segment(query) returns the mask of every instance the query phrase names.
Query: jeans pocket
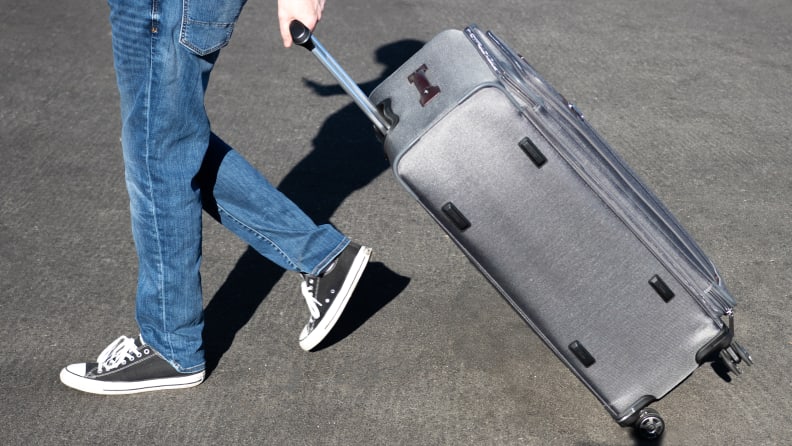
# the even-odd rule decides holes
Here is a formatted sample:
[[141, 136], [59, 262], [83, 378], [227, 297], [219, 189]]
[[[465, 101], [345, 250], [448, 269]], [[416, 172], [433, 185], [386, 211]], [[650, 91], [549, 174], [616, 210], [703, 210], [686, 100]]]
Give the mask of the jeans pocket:
[[230, 40], [234, 27], [246, 0], [183, 0], [183, 14], [179, 39], [180, 44], [199, 56], [204, 56], [214, 52], [226, 46]]

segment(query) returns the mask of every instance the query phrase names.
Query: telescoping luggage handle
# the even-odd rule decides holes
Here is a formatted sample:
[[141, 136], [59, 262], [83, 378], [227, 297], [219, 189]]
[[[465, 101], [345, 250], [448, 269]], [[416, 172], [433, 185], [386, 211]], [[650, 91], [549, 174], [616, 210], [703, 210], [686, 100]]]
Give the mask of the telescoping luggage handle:
[[322, 63], [339, 82], [342, 88], [352, 97], [355, 102], [371, 121], [379, 133], [384, 136], [388, 133], [390, 126], [380, 114], [377, 109], [354, 81], [349, 76], [330, 54], [312, 34], [311, 30], [299, 21], [295, 20], [290, 23], [290, 31], [292, 39], [294, 43], [307, 49]]

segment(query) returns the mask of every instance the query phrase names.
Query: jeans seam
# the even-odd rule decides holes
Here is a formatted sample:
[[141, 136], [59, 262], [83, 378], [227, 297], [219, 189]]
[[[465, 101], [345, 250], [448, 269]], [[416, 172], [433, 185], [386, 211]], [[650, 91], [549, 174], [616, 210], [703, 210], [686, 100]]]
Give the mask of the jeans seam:
[[279, 252], [288, 263], [295, 269], [299, 269], [297, 264], [290, 258], [284, 250], [268, 237], [247, 225], [225, 209], [219, 204], [216, 205], [219, 212], [225, 214], [240, 226], [248, 231], [261, 240], [268, 243]]
[[[162, 326], [158, 328], [164, 333], [168, 333], [167, 326], [167, 314], [164, 303], [165, 299], [164, 294], [165, 290], [164, 269], [161, 239], [157, 209], [153, 188], [153, 182], [151, 170], [151, 157], [152, 143], [151, 139], [152, 129], [151, 113], [152, 95], [154, 80], [154, 66], [156, 58], [157, 31], [158, 0], [152, 0], [152, 26], [149, 66], [149, 71], [146, 98], [146, 146], [145, 161], [147, 180], [147, 192], [149, 196], [154, 234], [157, 250], [157, 302], [161, 316]], [[168, 357], [174, 357], [175, 353], [169, 333], [166, 337], [168, 352]]]
[[188, 7], [187, 0], [182, 0], [182, 14], [179, 32], [179, 42], [182, 42], [186, 40], [186, 30], [185, 26], [188, 22], [189, 18], [187, 17], [188, 11]]

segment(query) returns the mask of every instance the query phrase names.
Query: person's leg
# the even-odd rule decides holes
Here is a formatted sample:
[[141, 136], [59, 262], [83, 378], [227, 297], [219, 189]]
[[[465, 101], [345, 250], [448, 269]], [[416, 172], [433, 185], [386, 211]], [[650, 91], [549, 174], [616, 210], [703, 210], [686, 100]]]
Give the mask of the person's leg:
[[318, 275], [349, 244], [349, 239], [329, 224], [317, 225], [293, 202], [277, 189], [236, 151], [213, 133], [204, 162], [197, 179], [201, 190], [204, 210], [265, 257], [287, 270]]
[[131, 224], [139, 261], [136, 315], [141, 335], [138, 339], [122, 337], [108, 347], [94, 363], [71, 364], [61, 372], [61, 380], [68, 385], [88, 392], [114, 394], [196, 385], [202, 381], [205, 368], [202, 344], [203, 312], [200, 277], [202, 209], [200, 195], [194, 181], [207, 149], [210, 132], [203, 102], [205, 88], [216, 54], [201, 58], [178, 44], [182, 20], [182, 0], [109, 0], [114, 60], [121, 105], [122, 141], [126, 180], [130, 200]]
[[287, 270], [303, 273], [302, 293], [310, 310], [309, 320], [299, 336], [300, 346], [306, 350], [312, 349], [324, 339], [338, 320], [354, 290], [371, 254], [371, 249], [354, 243], [330, 225], [316, 226], [312, 220], [290, 200], [274, 187], [237, 152], [213, 134], [198, 180], [202, 191], [204, 209], [261, 254]]
[[136, 301], [136, 318], [145, 342], [159, 352], [181, 373], [196, 372], [204, 369], [202, 342], [202, 299], [200, 277], [202, 208], [199, 190], [195, 187], [194, 180], [204, 157], [210, 134], [209, 122], [204, 109], [204, 94], [209, 75], [216, 57], [199, 57], [177, 44], [182, 16], [182, 2], [178, 0], [152, 1], [149, 26], [130, 29], [127, 18], [130, 10], [143, 9], [128, 0], [111, 0], [114, 57], [122, 108], [122, 141], [133, 231], [139, 262], [139, 274]]
[[[239, 155], [211, 134], [203, 102], [209, 75], [220, 49], [231, 32], [217, 32], [223, 26], [209, 26], [203, 34], [199, 31], [208, 22], [188, 17], [179, 0], [153, 0], [144, 5], [130, 0], [110, 0], [114, 59], [121, 101], [122, 141], [134, 239], [139, 259], [139, 275], [135, 311], [141, 335], [138, 339], [121, 337], [104, 350], [95, 363], [72, 364], [61, 371], [61, 381], [72, 387], [93, 393], [118, 394], [198, 385], [203, 379], [205, 368], [202, 343], [203, 315], [200, 276], [201, 246], [201, 212], [202, 204], [224, 224], [275, 263], [330, 285], [311, 289], [323, 291], [304, 294], [313, 314], [305, 331], [314, 332], [313, 340], [322, 338], [312, 324], [329, 312], [334, 316], [324, 319], [334, 324], [352, 292], [371, 252], [367, 247], [348, 247], [350, 241], [330, 225], [317, 226], [295, 205], [273, 187]], [[218, 157], [219, 163], [207, 182], [204, 161]], [[218, 12], [228, 20], [236, 20], [233, 8]], [[202, 13], [217, 14], [218, 9], [198, 9]], [[205, 201], [211, 195], [213, 204], [202, 203], [202, 187]], [[190, 8], [203, 3], [190, 1]], [[212, 52], [201, 56], [203, 47]], [[314, 309], [324, 305], [321, 315]], [[192, 22], [197, 28], [184, 28]]]

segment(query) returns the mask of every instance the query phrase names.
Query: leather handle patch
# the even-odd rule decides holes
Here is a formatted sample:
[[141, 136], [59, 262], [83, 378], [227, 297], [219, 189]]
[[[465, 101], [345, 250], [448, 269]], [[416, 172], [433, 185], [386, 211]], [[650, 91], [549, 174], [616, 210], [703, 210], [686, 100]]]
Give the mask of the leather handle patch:
[[420, 105], [423, 107], [437, 95], [441, 91], [439, 87], [431, 84], [426, 75], [428, 69], [426, 65], [422, 64], [417, 70], [408, 76], [408, 81], [416, 87], [420, 95]]

